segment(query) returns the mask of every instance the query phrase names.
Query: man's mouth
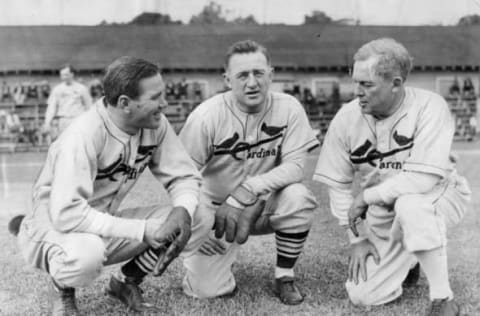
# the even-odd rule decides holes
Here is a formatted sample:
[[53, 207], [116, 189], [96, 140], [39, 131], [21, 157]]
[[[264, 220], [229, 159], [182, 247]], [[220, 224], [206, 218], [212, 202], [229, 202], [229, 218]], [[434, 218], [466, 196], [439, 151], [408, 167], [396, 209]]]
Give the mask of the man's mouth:
[[261, 91], [250, 91], [246, 92], [246, 95], [249, 97], [255, 97], [259, 96], [260, 92]]

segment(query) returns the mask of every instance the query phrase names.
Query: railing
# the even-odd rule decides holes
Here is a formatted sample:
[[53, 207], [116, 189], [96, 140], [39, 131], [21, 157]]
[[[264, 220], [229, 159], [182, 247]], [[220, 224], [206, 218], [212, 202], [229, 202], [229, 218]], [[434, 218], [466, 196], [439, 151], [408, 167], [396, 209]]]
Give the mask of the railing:
[[[0, 103], [0, 113], [10, 112], [17, 114], [23, 127], [21, 131], [10, 131], [5, 127], [6, 123], [0, 114], [0, 151], [41, 151], [47, 149], [50, 141], [41, 132], [41, 127], [44, 121], [46, 106], [45, 102], [28, 102], [24, 104]], [[455, 140], [468, 140], [471, 136], [470, 117], [477, 114], [477, 101], [476, 97], [464, 98], [454, 97], [456, 98], [445, 97], [456, 120]], [[335, 114], [338, 109], [333, 107], [329, 103], [324, 104], [306, 105], [305, 109], [310, 120], [311, 125], [318, 133], [318, 139], [322, 142], [330, 123]], [[177, 133], [180, 130], [190, 112], [198, 105], [199, 101], [187, 100], [169, 100], [169, 106], [162, 110]]]

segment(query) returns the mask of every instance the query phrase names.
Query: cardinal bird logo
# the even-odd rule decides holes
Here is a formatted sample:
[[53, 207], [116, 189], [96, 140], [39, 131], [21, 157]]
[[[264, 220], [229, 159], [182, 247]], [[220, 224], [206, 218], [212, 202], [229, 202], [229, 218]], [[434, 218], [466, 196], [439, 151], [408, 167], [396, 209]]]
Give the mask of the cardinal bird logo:
[[364, 144], [363, 144], [352, 152], [351, 155], [352, 156], [361, 157], [365, 155], [370, 147], [372, 146], [372, 143], [367, 139]]
[[396, 143], [401, 146], [405, 146], [413, 142], [413, 136], [410, 138], [407, 137], [399, 134], [398, 133], [396, 129], [393, 135], [393, 138]]
[[265, 133], [270, 136], [272, 136], [276, 135], [280, 133], [285, 129], [286, 129], [287, 125], [281, 126], [269, 126], [264, 122], [261, 126], [261, 131]]
[[239, 135], [236, 131], [233, 136], [223, 141], [219, 144], [218, 145], [214, 145], [215, 149], [226, 149], [230, 148], [237, 142], [239, 138]]

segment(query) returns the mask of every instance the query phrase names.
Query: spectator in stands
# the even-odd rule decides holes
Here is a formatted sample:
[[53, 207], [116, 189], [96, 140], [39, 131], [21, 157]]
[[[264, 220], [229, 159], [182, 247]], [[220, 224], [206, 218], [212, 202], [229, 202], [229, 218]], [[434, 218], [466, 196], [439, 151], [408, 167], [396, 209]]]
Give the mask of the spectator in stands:
[[34, 83], [28, 82], [26, 85], [26, 98], [36, 100], [40, 99], [39, 98], [38, 88], [36, 84]]
[[103, 87], [101, 81], [98, 79], [94, 79], [90, 84], [90, 94], [92, 98], [93, 103], [94, 103], [104, 95]]
[[476, 114], [472, 114], [469, 119], [469, 134], [467, 140], [469, 141], [473, 141], [475, 138], [477, 130], [477, 121], [475, 115]]
[[327, 104], [328, 100], [328, 98], [324, 89], [323, 88], [319, 88], [317, 91], [316, 96], [316, 101], [319, 106], [324, 106]]
[[301, 89], [299, 84], [295, 84], [293, 87], [292, 91], [292, 95], [298, 100], [301, 100]]
[[472, 99], [470, 98], [475, 98], [475, 89], [472, 81], [471, 78], [467, 78], [464, 80], [462, 92], [463, 98], [467, 98]]
[[11, 99], [11, 94], [10, 87], [7, 83], [6, 81], [3, 81], [1, 89], [1, 101], [3, 102]]
[[179, 100], [180, 98], [180, 83], [178, 82], [173, 84], [173, 96], [174, 100]]
[[51, 127], [54, 119], [58, 119], [58, 129], [56, 136], [64, 130], [71, 122], [78, 115], [89, 109], [92, 104], [92, 99], [87, 87], [74, 80], [74, 75], [75, 71], [71, 65], [66, 65], [60, 69], [60, 77], [62, 82], [58, 85], [54, 87], [48, 100], [48, 105], [45, 116], [45, 120], [43, 128], [44, 133], [50, 133], [54, 132]]
[[455, 98], [459, 97], [460, 93], [460, 86], [457, 78], [455, 76], [455, 78], [452, 84], [449, 89], [449, 93], [448, 97]]
[[304, 88], [303, 95], [303, 102], [305, 107], [309, 107], [314, 106], [315, 102], [314, 96], [313, 95], [310, 89], [311, 88]]
[[12, 133], [23, 133], [24, 129], [19, 117], [18, 114], [13, 111], [11, 111], [7, 113], [6, 118], [6, 126], [9, 132]]
[[25, 102], [26, 94], [25, 88], [23, 84], [19, 83], [17, 83], [13, 89], [13, 97], [15, 104], [22, 104]]
[[194, 102], [199, 103], [204, 99], [203, 92], [200, 84], [198, 81], [194, 81], [196, 82], [193, 82], [194, 100]]
[[183, 77], [181, 81], [179, 83], [179, 99], [188, 99], [188, 83], [185, 77]]
[[40, 98], [43, 99], [48, 99], [48, 98], [50, 95], [51, 89], [49, 84], [48, 81], [44, 80], [44, 81], [39, 82], [40, 88]]
[[174, 99], [174, 83], [170, 80], [168, 80], [166, 84], [166, 88], [165, 92], [167, 101]]

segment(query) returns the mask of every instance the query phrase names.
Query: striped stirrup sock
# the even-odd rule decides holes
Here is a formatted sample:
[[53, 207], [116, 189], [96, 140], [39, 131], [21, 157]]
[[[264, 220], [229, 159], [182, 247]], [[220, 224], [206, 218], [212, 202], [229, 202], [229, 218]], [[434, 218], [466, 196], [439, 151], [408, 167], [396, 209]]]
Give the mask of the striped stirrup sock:
[[304, 245], [308, 235], [309, 231], [302, 232], [298, 233], [288, 233], [277, 231], [275, 233], [276, 238], [277, 258], [277, 267], [289, 269], [293, 268], [298, 258], [302, 252]]

